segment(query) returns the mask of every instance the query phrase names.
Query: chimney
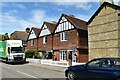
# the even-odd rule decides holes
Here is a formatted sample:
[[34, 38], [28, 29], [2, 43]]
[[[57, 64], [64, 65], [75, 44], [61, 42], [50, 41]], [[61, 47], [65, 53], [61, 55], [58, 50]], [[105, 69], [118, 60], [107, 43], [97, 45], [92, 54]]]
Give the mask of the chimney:
[[30, 28], [27, 27], [26, 30], [27, 34], [28, 33], [30, 32]]

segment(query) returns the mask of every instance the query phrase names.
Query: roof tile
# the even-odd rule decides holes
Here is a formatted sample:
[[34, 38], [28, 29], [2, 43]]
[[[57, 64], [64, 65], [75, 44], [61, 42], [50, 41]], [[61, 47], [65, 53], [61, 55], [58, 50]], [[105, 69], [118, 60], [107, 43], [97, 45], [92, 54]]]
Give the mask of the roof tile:
[[78, 29], [87, 30], [87, 28], [86, 21], [80, 19], [70, 15], [64, 14], [63, 14], [73, 25], [74, 23], [74, 26]]

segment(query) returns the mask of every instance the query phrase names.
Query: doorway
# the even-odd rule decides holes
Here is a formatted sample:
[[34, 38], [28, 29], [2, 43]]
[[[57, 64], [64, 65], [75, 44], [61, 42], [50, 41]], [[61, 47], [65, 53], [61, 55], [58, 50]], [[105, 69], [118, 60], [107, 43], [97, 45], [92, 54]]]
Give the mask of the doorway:
[[76, 52], [74, 51], [70, 51], [69, 57], [70, 56], [71, 57], [72, 65], [73, 65], [77, 62], [76, 57]]

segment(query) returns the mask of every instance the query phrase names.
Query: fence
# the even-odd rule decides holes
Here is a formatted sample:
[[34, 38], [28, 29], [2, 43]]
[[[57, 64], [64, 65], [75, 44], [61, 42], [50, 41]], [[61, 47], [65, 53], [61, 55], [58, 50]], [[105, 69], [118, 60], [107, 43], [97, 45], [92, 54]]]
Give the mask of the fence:
[[[63, 67], [68, 67], [69, 66], [69, 62], [65, 61], [56, 61], [44, 59], [37, 59], [27, 58], [26, 61], [28, 61], [32, 63], [36, 63], [50, 65]], [[86, 63], [72, 63], [72, 65], [79, 65], [84, 64]]]
[[41, 64], [44, 64], [56, 66], [67, 67], [69, 66], [69, 63], [66, 61], [59, 61], [47, 60], [41, 60]]
[[39, 59], [27, 58], [26, 57], [26, 61], [33, 63], [41, 63], [41, 60]]

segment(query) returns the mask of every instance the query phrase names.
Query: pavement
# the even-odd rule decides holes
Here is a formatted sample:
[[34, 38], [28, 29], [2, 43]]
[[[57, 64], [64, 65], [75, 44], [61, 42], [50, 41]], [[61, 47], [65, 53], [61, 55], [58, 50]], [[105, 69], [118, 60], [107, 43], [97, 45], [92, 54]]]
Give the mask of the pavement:
[[62, 67], [50, 65], [43, 64], [35, 63], [30, 63], [27, 65], [29, 65], [42, 68], [55, 71], [62, 72], [66, 72], [64, 71], [68, 68], [65, 67]]

